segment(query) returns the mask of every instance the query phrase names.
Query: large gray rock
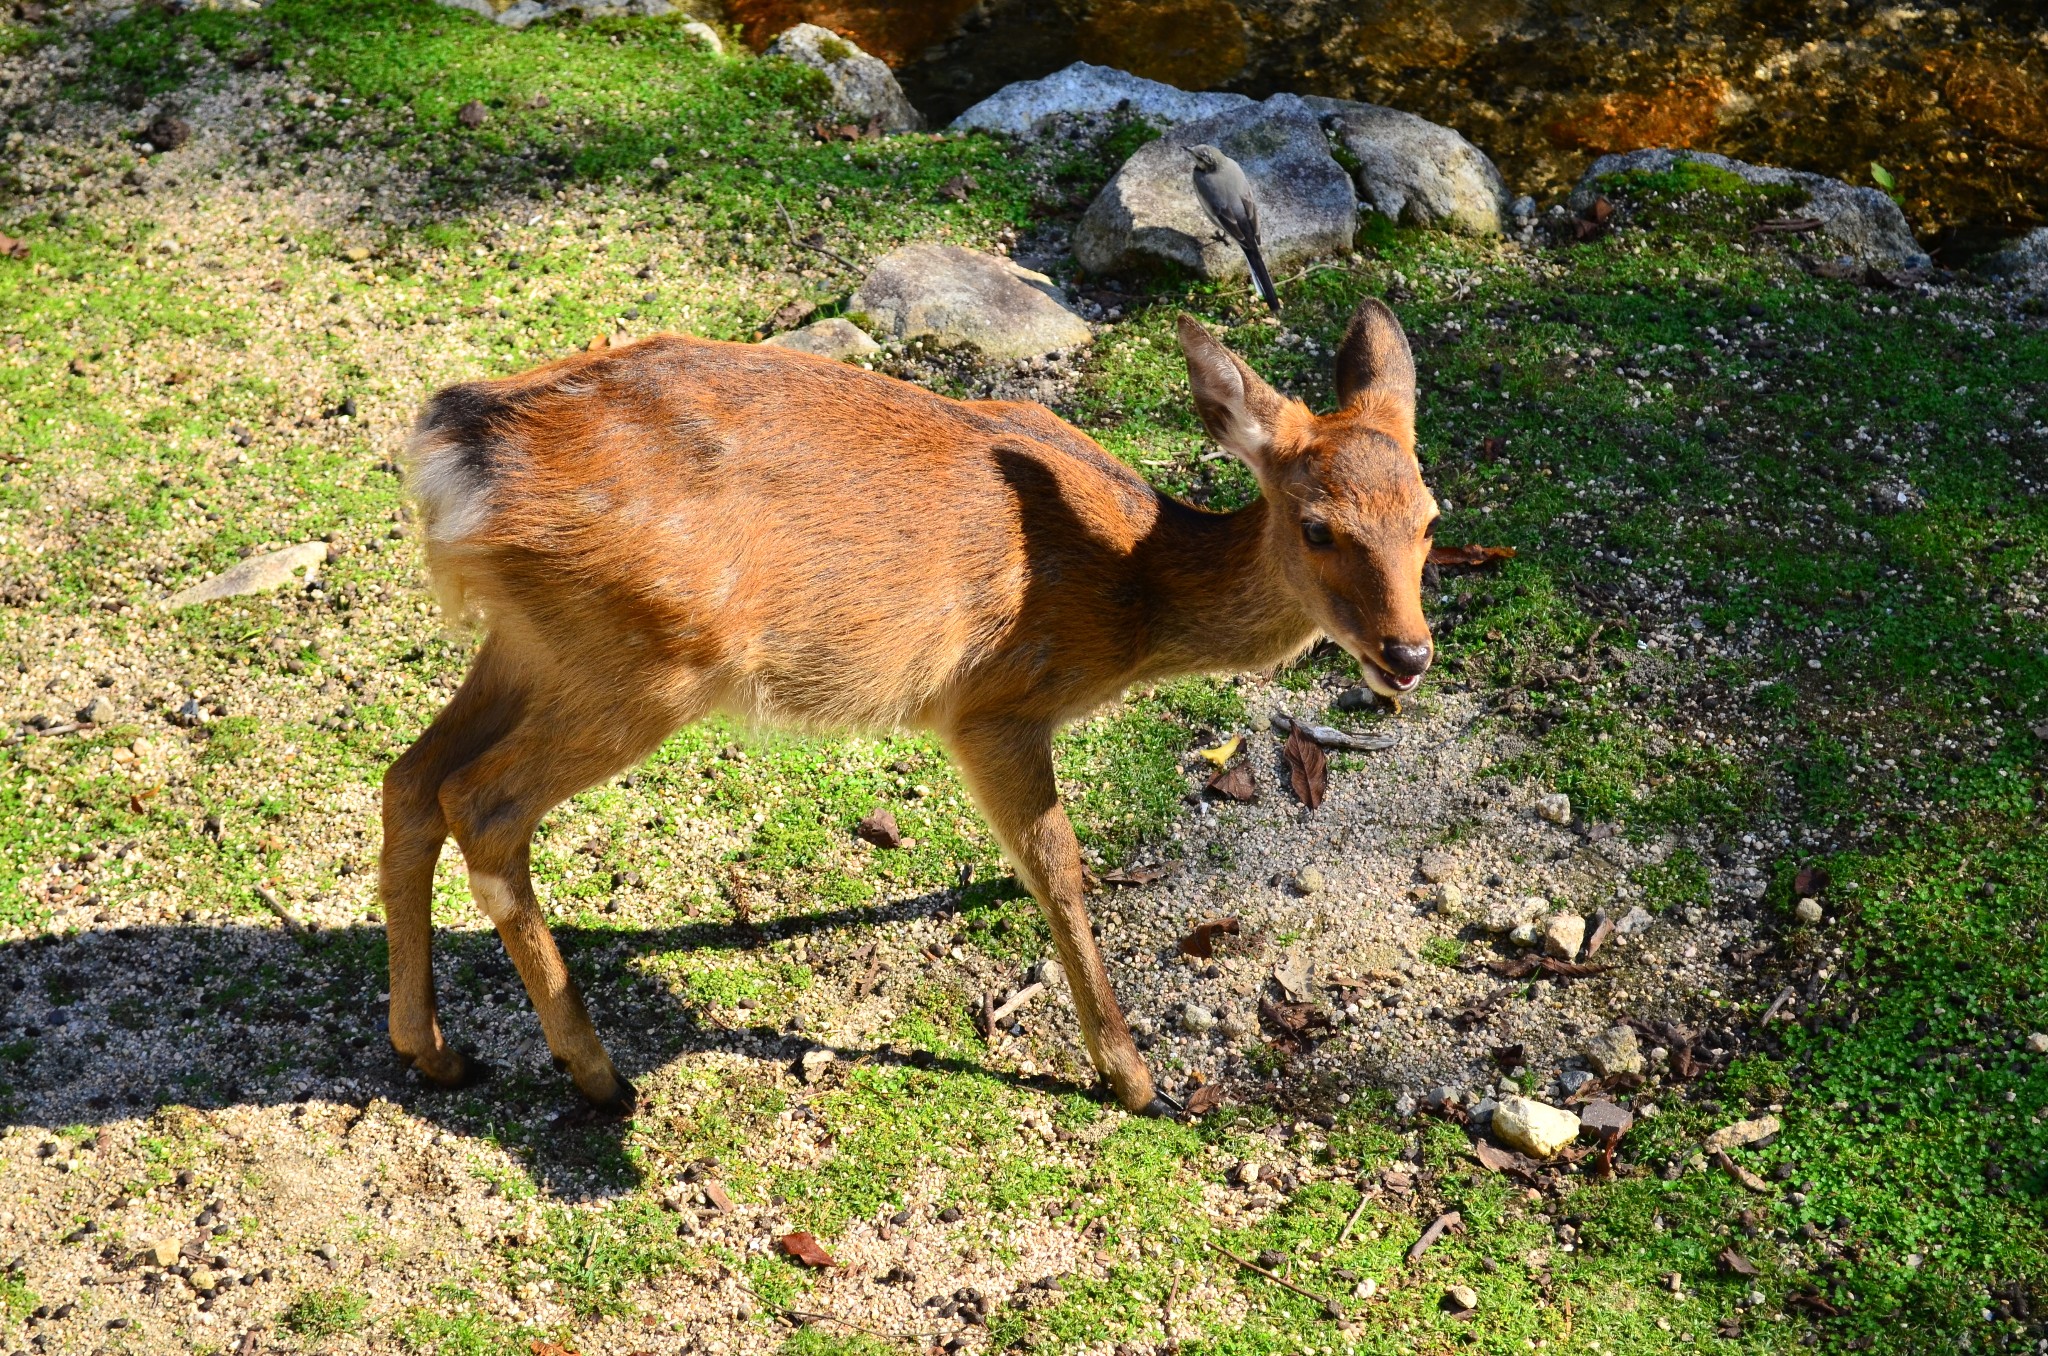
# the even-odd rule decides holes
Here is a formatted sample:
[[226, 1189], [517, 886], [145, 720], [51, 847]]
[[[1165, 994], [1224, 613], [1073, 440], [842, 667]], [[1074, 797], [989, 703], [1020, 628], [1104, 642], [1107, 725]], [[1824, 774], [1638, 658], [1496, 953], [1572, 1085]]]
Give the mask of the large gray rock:
[[1068, 308], [1058, 288], [1047, 278], [1007, 259], [948, 245], [921, 243], [901, 247], [880, 259], [848, 302], [848, 310], [866, 315], [870, 329], [900, 340], [932, 338], [942, 345], [969, 344], [993, 359], [1012, 360], [1086, 346], [1094, 336], [1087, 322]]
[[835, 104], [844, 116], [864, 123], [879, 118], [882, 132], [919, 131], [924, 125], [924, 118], [910, 103], [886, 64], [830, 30], [807, 22], [784, 31], [766, 48], [766, 55], [778, 56], [821, 71], [833, 86]]
[[1474, 234], [1500, 234], [1508, 228], [1510, 199], [1505, 183], [1491, 160], [1457, 132], [1412, 114], [1385, 107], [1337, 99], [1311, 98], [1305, 100], [1359, 165], [1356, 178], [1360, 201], [1404, 225], [1453, 229]]
[[2021, 279], [2040, 279], [2048, 276], [2048, 227], [2039, 227], [1981, 261], [1982, 271], [1993, 276]]
[[308, 580], [327, 556], [328, 546], [317, 540], [249, 557], [224, 572], [181, 590], [164, 600], [164, 608], [173, 609], [276, 589], [292, 580], [303, 569]]
[[1929, 257], [1920, 249], [1898, 204], [1875, 188], [1859, 187], [1816, 173], [1749, 164], [1711, 153], [1688, 150], [1646, 149], [1596, 158], [1574, 189], [1569, 202], [1575, 211], [1589, 207], [1600, 191], [1597, 181], [1607, 175], [1627, 172], [1664, 173], [1683, 159], [1731, 173], [1749, 183], [1759, 185], [1794, 185], [1806, 191], [1810, 199], [1800, 212], [1823, 221], [1816, 235], [1830, 251], [1879, 267], [1916, 268], [1929, 266]]
[[762, 341], [765, 345], [781, 347], [841, 361], [861, 358], [880, 351], [880, 345], [849, 321], [836, 317], [815, 322], [797, 329], [772, 336]]
[[1247, 95], [1223, 93], [1193, 93], [1109, 67], [1078, 62], [1043, 78], [1009, 84], [962, 113], [950, 125], [952, 129], [989, 131], [1024, 137], [1036, 133], [1049, 121], [1061, 115], [1105, 114], [1120, 110], [1167, 128], [1252, 104]]
[[1357, 199], [1349, 174], [1331, 157], [1318, 117], [1302, 98], [1282, 93], [1257, 104], [1179, 126], [1133, 153], [1088, 208], [1072, 237], [1075, 257], [1091, 273], [1119, 273], [1175, 264], [1211, 279], [1247, 276], [1248, 269], [1240, 249], [1217, 230], [1194, 193], [1189, 146], [1205, 143], [1216, 145], [1241, 165], [1253, 186], [1264, 256], [1273, 273], [1303, 261], [1349, 251], [1356, 227]]

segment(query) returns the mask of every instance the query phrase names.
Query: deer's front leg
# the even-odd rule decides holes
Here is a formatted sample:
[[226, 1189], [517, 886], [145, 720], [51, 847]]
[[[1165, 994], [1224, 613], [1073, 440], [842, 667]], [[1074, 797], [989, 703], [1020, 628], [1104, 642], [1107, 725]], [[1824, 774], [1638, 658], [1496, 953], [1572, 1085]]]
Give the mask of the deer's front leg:
[[1092, 1060], [1125, 1108], [1135, 1113], [1156, 1110], [1154, 1085], [1115, 997], [1085, 909], [1082, 864], [1077, 840], [1058, 797], [1051, 759], [1049, 728], [1001, 721], [955, 729], [948, 743], [975, 799], [1021, 877], [1046, 914]]

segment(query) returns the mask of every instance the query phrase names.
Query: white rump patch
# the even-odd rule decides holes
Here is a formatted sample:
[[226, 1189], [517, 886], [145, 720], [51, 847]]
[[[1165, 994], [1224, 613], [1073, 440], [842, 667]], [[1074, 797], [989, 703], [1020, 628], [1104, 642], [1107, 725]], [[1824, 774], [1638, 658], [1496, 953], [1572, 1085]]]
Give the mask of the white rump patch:
[[486, 473], [465, 465], [463, 445], [435, 434], [416, 433], [408, 444], [409, 489], [421, 509], [428, 544], [449, 544], [462, 541], [481, 527], [489, 512], [489, 480]]

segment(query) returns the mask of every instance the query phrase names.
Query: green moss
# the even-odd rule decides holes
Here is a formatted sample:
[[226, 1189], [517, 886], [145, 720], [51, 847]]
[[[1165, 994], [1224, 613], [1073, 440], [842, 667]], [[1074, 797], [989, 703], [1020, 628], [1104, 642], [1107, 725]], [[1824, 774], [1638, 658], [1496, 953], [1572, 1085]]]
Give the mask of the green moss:
[[278, 1321], [281, 1326], [310, 1342], [319, 1342], [353, 1333], [362, 1328], [368, 1305], [368, 1296], [343, 1285], [301, 1291], [279, 1315]]

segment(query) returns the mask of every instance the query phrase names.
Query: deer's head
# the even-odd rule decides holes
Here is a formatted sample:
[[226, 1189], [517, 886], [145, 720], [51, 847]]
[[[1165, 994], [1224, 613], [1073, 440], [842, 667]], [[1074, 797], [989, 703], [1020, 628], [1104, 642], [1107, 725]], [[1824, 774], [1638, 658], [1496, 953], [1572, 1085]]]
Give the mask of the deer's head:
[[1438, 512], [1414, 453], [1415, 372], [1408, 342], [1391, 310], [1370, 298], [1357, 309], [1335, 361], [1339, 409], [1323, 416], [1276, 392], [1196, 321], [1182, 315], [1178, 329], [1199, 416], [1216, 442], [1251, 468], [1271, 506], [1267, 545], [1307, 614], [1357, 659], [1370, 687], [1387, 697], [1412, 693], [1432, 660], [1432, 641], [1420, 602], [1421, 578]]

